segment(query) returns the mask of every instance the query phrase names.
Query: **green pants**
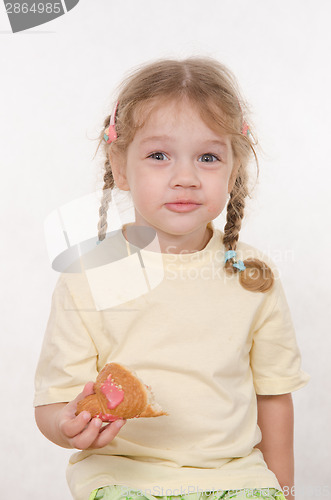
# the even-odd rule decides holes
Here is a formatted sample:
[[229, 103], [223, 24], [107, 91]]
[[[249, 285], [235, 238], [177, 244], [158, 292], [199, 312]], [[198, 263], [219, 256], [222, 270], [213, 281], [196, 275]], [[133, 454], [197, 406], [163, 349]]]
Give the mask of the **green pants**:
[[135, 490], [130, 487], [113, 485], [99, 488], [91, 493], [89, 500], [231, 500], [261, 499], [268, 500], [286, 500], [282, 492], [274, 488], [248, 489], [234, 490], [211, 492], [206, 491], [175, 496], [154, 496], [138, 490]]

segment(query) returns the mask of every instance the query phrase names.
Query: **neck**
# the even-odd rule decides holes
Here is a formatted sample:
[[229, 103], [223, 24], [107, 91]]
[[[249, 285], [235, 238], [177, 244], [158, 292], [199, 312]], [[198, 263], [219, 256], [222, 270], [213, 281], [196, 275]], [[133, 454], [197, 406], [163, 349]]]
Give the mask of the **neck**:
[[212, 229], [208, 227], [202, 228], [193, 233], [182, 235], [171, 235], [156, 229], [156, 236], [147, 246], [143, 241], [136, 238], [133, 239], [128, 233], [127, 228], [128, 225], [132, 226], [136, 224], [126, 224], [123, 228], [122, 233], [128, 242], [140, 248], [143, 248], [148, 251], [165, 253], [168, 254], [178, 254], [182, 253], [184, 254], [197, 252], [202, 250], [208, 243], [211, 238], [213, 233]]

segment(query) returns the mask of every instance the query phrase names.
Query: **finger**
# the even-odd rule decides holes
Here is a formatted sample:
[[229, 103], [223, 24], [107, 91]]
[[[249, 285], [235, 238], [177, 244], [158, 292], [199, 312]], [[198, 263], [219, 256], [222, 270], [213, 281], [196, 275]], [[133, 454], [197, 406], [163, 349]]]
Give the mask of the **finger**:
[[76, 417], [77, 403], [83, 399], [87, 396], [94, 394], [94, 382], [89, 382], [85, 384], [85, 385], [81, 393], [78, 394], [75, 399], [67, 404], [63, 411], [62, 418], [59, 424], [60, 430], [65, 437], [70, 439], [79, 434], [84, 430], [88, 423], [91, 419], [91, 414], [87, 411], [80, 412]]
[[79, 434], [74, 437], [71, 441], [73, 446], [76, 448], [84, 450], [89, 448], [92, 444], [97, 438], [102, 425], [102, 421], [98, 418], [93, 418], [86, 428]]
[[90, 448], [101, 448], [109, 444], [116, 436], [119, 432], [122, 427], [126, 424], [127, 420], [122, 420], [122, 419], [109, 424], [101, 429], [98, 435], [94, 441], [90, 446]]
[[64, 420], [59, 425], [62, 433], [68, 438], [72, 438], [80, 433], [84, 430], [91, 419], [91, 415], [88, 411], [83, 411], [77, 416], [62, 419]]
[[84, 398], [89, 395], [94, 394], [94, 383], [92, 382], [87, 382], [84, 387], [81, 393], [79, 393], [76, 397], [71, 403], [76, 403]]
[[87, 396], [95, 393], [94, 388], [94, 384], [93, 382], [89, 382], [85, 384], [82, 394], [83, 394], [83, 397], [85, 397]]
[[66, 407], [66, 413], [70, 418], [74, 418], [75, 416], [76, 411], [77, 407], [77, 403], [82, 400], [87, 396], [94, 394], [94, 383], [92, 382], [88, 382], [84, 387], [82, 392], [77, 395], [75, 399], [68, 403]]

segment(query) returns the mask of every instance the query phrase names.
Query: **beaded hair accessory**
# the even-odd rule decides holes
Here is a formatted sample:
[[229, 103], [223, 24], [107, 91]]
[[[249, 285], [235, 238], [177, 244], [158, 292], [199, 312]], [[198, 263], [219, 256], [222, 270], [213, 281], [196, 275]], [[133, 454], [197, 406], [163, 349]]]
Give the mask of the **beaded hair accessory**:
[[117, 139], [117, 135], [115, 127], [115, 121], [116, 113], [118, 105], [118, 101], [117, 101], [111, 114], [109, 126], [105, 129], [104, 136], [104, 140], [109, 144], [112, 142]]
[[244, 121], [243, 123], [242, 130], [242, 134], [247, 137], [249, 137], [247, 136], [251, 134], [250, 130], [246, 121]]
[[248, 137], [251, 133], [248, 125], [244, 117], [244, 113], [241, 105], [239, 100], [238, 98], [239, 109], [240, 107], [242, 118], [242, 128], [241, 132], [244, 136]]
[[[225, 263], [230, 259], [235, 259], [237, 258], [237, 254], [236, 251], [232, 250], [228, 250], [230, 251], [225, 252]], [[242, 271], [246, 269], [246, 267], [243, 262], [242, 260], [235, 260], [232, 265], [240, 271]]]

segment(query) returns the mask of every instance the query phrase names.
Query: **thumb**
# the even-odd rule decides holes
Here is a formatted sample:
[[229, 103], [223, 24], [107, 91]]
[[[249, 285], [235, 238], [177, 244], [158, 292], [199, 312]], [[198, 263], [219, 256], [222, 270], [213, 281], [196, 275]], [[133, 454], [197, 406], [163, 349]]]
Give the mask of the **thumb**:
[[73, 417], [76, 416], [77, 406], [77, 404], [87, 396], [94, 394], [94, 384], [93, 382], [89, 382], [85, 384], [85, 385], [82, 392], [77, 395], [76, 398], [67, 404], [67, 415], [71, 416], [71, 418], [75, 418]]
[[86, 397], [95, 393], [94, 390], [94, 384], [93, 382], [89, 382], [85, 384], [85, 385], [82, 392], [78, 394], [74, 400], [71, 402], [75, 405]]
[[94, 388], [94, 383], [92, 382], [87, 382], [84, 387], [83, 391], [82, 392], [83, 397], [85, 397], [89, 395], [91, 395], [95, 393]]

